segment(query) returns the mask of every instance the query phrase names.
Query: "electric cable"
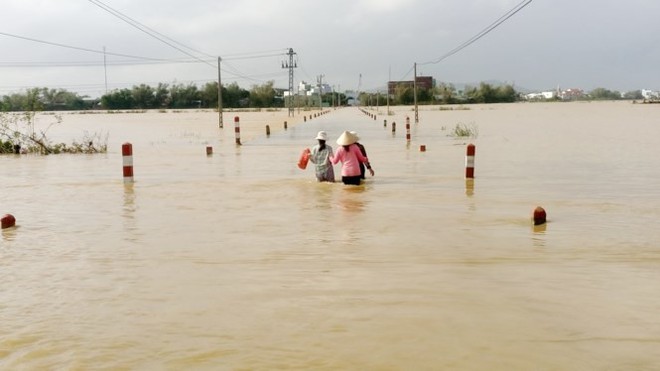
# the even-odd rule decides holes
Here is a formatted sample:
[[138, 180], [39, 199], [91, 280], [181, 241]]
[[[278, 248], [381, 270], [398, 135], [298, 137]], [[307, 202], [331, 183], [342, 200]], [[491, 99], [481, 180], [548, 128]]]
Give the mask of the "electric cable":
[[436, 64], [453, 55], [475, 42], [490, 32], [517, 13], [532, 2], [534, 0], [524, 0], [499, 18], [474, 36], [450, 51], [444, 55], [436, 59], [431, 61], [418, 64], [421, 65]]

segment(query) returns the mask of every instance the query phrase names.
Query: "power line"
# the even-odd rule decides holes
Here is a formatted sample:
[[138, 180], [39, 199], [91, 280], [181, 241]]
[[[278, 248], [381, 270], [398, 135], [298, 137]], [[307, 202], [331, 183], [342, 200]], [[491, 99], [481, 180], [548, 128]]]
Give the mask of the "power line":
[[450, 51], [444, 55], [432, 61], [427, 62], [418, 64], [421, 65], [436, 64], [453, 55], [475, 42], [484, 36], [489, 33], [494, 29], [517, 13], [532, 2], [534, 0], [524, 0], [481, 31], [474, 36]]
[[[0, 31], [0, 35], [53, 46], [81, 51], [98, 54], [103, 54], [134, 59], [130, 61], [125, 60], [106, 62], [110, 65], [133, 65], [156, 64], [201, 63], [210, 63], [216, 59], [201, 59], [196, 57], [193, 59], [174, 59], [156, 58], [108, 52], [54, 42], [37, 39], [25, 36], [7, 33]], [[0, 62], [0, 67], [66, 67], [89, 66], [98, 66], [104, 64], [100, 62], [82, 61], [73, 61], [71, 62]], [[266, 58], [280, 56], [286, 54], [284, 52], [274, 53], [274, 51], [267, 51], [263, 52], [259, 52], [236, 54], [227, 60], [240, 60]], [[133, 60], [140, 60], [143, 62], [138, 62]]]
[[36, 68], [63, 67], [95, 67], [102, 66], [105, 64], [109, 65], [122, 66], [153, 65], [180, 64], [196, 64], [200, 61], [192, 60], [181, 60], [171, 59], [173, 60], [151, 61], [109, 61], [105, 63], [98, 61], [72, 61], [50, 62], [24, 62], [19, 61], [13, 62], [0, 62], [0, 68]]
[[[104, 51], [74, 46], [58, 43], [36, 39], [24, 36], [17, 35], [3, 32], [0, 32], [0, 35], [11, 37], [44, 44], [65, 48], [99, 54], [104, 54]], [[154, 58], [139, 56], [109, 52], [105, 52], [105, 54], [127, 58], [146, 60], [155, 61], [169, 61], [168, 59]]]
[[410, 68], [399, 80], [399, 81], [403, 81], [408, 75], [410, 75], [411, 71], [412, 73], [414, 69], [414, 66]]
[[[230, 74], [237, 77], [254, 82], [261, 83], [266, 82], [263, 80], [258, 80], [246, 75], [242, 74], [237, 68], [232, 65], [228, 63], [224, 63], [224, 66], [232, 70], [230, 71], [226, 71]], [[282, 75], [282, 71], [278, 71], [280, 72], [264, 75], [273, 77]]]
[[[210, 57], [208, 54], [199, 52], [176, 41], [142, 24], [118, 11], [110, 7], [98, 0], [88, 0], [93, 4], [99, 7], [122, 20], [141, 31], [175, 49], [197, 60], [214, 68], [218, 67], [207, 62], [181, 48], [173, 44], [175, 43], [185, 48]], [[166, 39], [173, 41], [171, 42], [164, 39]]]
[[264, 57], [288, 55], [288, 49], [281, 48], [279, 49], [260, 51], [248, 52], [229, 54], [225, 54], [222, 58], [223, 60], [227, 59], [231, 60], [246, 59], [251, 59]]
[[279, 56], [286, 55], [286, 53], [281, 52], [277, 53], [260, 55], [247, 55], [242, 57], [238, 56], [234, 56], [234, 57], [230, 56], [226, 58], [224, 56], [222, 59], [223, 61], [228, 60], [239, 60], [256, 59]]
[[192, 51], [206, 56], [210, 58], [214, 58], [216, 57], [204, 52], [197, 50], [179, 42], [151, 28], [128, 16], [115, 9], [104, 3], [99, 0], [89, 0], [89, 1], [128, 23], [151, 36], [154, 36], [144, 30], [148, 30], [184, 48], [188, 49]]
[[[217, 68], [217, 65], [211, 64], [209, 60], [202, 59], [172, 44], [176, 44], [184, 48], [213, 59], [214, 62], [216, 57], [202, 51], [200, 51], [181, 43], [145, 25], [121, 12], [113, 8], [99, 0], [88, 0], [88, 1], [150, 36], [183, 53], [202, 63], [212, 66], [213, 68]], [[222, 61], [231, 60], [241, 60], [262, 58], [280, 56], [287, 52], [281, 49], [261, 52], [255, 52], [231, 55], [226, 55], [222, 57]]]

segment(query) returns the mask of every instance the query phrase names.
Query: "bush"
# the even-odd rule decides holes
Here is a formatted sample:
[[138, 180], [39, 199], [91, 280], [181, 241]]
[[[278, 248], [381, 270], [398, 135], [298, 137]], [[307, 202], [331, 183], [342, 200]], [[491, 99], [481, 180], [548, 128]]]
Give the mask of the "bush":
[[450, 132], [449, 136], [460, 138], [474, 138], [478, 137], [478, 127], [474, 123], [466, 124], [461, 123], [457, 123], [453, 130]]
[[108, 135], [103, 136], [96, 133], [93, 134], [85, 133], [81, 141], [75, 141], [71, 144], [60, 143], [52, 144], [46, 134], [50, 127], [61, 122], [61, 117], [55, 115], [56, 121], [52, 123], [45, 130], [35, 133], [34, 126], [35, 111], [18, 114], [0, 113], [0, 153], [4, 154], [9, 153], [14, 153], [14, 146], [20, 146], [21, 153], [56, 154], [61, 153], [103, 153], [107, 152], [107, 143]]

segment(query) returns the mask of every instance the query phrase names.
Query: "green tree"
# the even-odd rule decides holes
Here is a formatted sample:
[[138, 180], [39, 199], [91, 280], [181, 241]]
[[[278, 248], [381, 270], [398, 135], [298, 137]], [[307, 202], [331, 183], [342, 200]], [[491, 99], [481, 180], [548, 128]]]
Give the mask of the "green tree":
[[518, 94], [515, 90], [512, 85], [502, 85], [497, 88], [495, 94], [497, 102], [502, 102], [511, 103], [516, 101]]
[[414, 103], [413, 87], [406, 84], [400, 84], [395, 87], [394, 98], [394, 104], [403, 105], [409, 105]]
[[249, 98], [250, 96], [250, 105], [253, 107], [273, 107], [275, 99], [274, 81], [268, 81], [267, 83], [260, 85], [254, 85], [250, 91]]
[[133, 97], [131, 89], [124, 88], [126, 89], [116, 90], [102, 96], [101, 101], [102, 106], [106, 109], [112, 110], [119, 109], [133, 109]]
[[154, 92], [154, 106], [157, 108], [165, 108], [169, 107], [171, 102], [171, 98], [169, 92], [169, 85], [164, 83], [159, 83]]
[[206, 108], [217, 108], [218, 98], [218, 82], [207, 82], [202, 88], [200, 92], [200, 98], [202, 101], [202, 106]]
[[26, 111], [42, 111], [44, 108], [44, 106], [40, 99], [41, 91], [39, 88], [32, 88], [27, 90], [26, 94], [26, 98], [22, 109]]
[[133, 86], [131, 91], [132, 95], [133, 107], [131, 108], [144, 109], [150, 109], [155, 107], [155, 101], [156, 103], [155, 95], [155, 91], [149, 85], [142, 84], [138, 86]]
[[513, 102], [516, 100], [517, 94], [511, 85], [506, 85], [495, 88], [489, 84], [481, 82], [479, 88], [474, 87], [466, 88], [465, 94], [469, 103], [494, 103]]
[[24, 110], [27, 104], [27, 97], [23, 94], [14, 93], [3, 97], [3, 111], [20, 111]]
[[417, 92], [417, 102], [423, 104], [425, 103], [430, 104], [433, 102], [433, 94], [432, 90], [428, 89], [419, 89], [418, 87]]
[[590, 98], [596, 100], [616, 100], [621, 99], [621, 95], [619, 92], [615, 91], [611, 91], [607, 89], [599, 87], [593, 90], [589, 93]]
[[75, 93], [69, 92], [63, 89], [56, 89], [40, 88], [40, 100], [42, 103], [44, 110], [52, 111], [61, 110], [79, 110], [85, 108], [85, 103], [82, 97]]
[[250, 92], [244, 89], [240, 88], [236, 81], [227, 86], [223, 86], [222, 91], [222, 98], [224, 107], [233, 108], [238, 108], [246, 106], [250, 96]]
[[456, 102], [456, 88], [451, 84], [442, 83], [434, 89], [436, 94], [440, 96], [441, 102], [445, 104], [452, 104]]
[[170, 94], [172, 102], [171, 105], [172, 108], [188, 108], [197, 107], [200, 100], [199, 91], [196, 85], [192, 84], [185, 85], [179, 84], [174, 84], [170, 89]]
[[644, 95], [643, 97], [641, 90], [636, 90], [634, 91], [630, 91], [625, 93], [624, 96], [625, 99], [636, 100], [640, 100], [644, 99]]

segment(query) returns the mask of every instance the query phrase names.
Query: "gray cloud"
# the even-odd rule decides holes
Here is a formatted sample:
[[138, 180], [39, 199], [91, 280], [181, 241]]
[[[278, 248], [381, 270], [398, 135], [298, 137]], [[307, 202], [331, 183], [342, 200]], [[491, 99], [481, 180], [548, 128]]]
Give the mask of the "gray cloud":
[[[243, 53], [270, 55], [294, 48], [299, 58], [296, 80], [313, 81], [322, 73], [328, 83], [346, 89], [355, 89], [362, 74], [362, 89], [383, 88], [388, 79], [410, 79], [413, 62], [424, 63], [438, 58], [470, 38], [521, 1], [505, 0], [387, 0], [335, 1], [271, 0], [209, 1], [103, 0], [106, 4], [155, 30], [199, 51], [223, 57], [223, 82], [236, 82], [245, 87], [273, 80], [280, 88], [288, 85], [287, 71], [280, 67], [285, 55], [250, 59], [236, 59]], [[534, 0], [531, 4], [484, 37], [460, 52], [436, 64], [426, 64], [418, 68], [418, 73], [434, 76], [439, 82], [466, 83], [494, 80], [509, 82], [530, 89], [549, 89], [557, 86], [589, 89], [600, 87], [625, 91], [644, 88], [660, 89], [660, 75], [656, 72], [660, 61], [660, 27], [655, 19], [660, 12], [660, 2], [649, 0], [614, 1], [610, 0]], [[11, 0], [4, 2], [0, 20], [0, 32], [68, 45], [123, 54], [168, 59], [189, 57], [175, 49], [134, 28], [88, 1], [74, 0], [49, 1]], [[38, 43], [0, 35], [0, 95], [34, 86], [60, 87], [97, 97], [104, 92], [103, 55]], [[127, 58], [107, 56], [109, 89], [161, 82], [203, 83], [217, 79], [217, 70], [207, 64], [116, 65]], [[26, 63], [31, 67], [16, 67]]]

